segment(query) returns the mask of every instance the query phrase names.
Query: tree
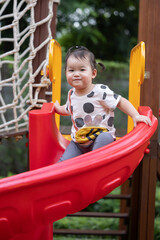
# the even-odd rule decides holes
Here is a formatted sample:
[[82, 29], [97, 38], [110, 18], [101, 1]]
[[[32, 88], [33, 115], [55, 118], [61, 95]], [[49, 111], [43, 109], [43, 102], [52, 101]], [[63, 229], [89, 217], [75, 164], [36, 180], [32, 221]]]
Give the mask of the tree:
[[138, 0], [124, 0], [120, 1], [112, 0], [103, 1], [99, 2], [98, 0], [85, 0], [81, 1], [77, 0], [75, 1], [67, 0], [69, 1], [62, 0], [57, 13], [58, 18], [57, 31], [57, 38], [61, 45], [66, 49], [73, 45], [84, 45], [93, 51], [98, 58], [110, 60], [114, 60], [125, 61], [128, 59], [131, 48], [137, 43], [138, 27]]

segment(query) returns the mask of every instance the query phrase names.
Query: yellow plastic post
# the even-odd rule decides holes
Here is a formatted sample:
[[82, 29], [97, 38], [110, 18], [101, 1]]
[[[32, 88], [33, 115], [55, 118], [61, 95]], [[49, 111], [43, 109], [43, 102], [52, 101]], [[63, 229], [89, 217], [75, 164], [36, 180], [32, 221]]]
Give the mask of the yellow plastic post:
[[[52, 82], [52, 100], [54, 103], [57, 99], [58, 100], [60, 104], [61, 94], [61, 75], [62, 57], [61, 47], [60, 44], [54, 39], [53, 38], [50, 42], [49, 49], [49, 77]], [[60, 117], [57, 113], [55, 117], [57, 126], [59, 129], [60, 123]]]
[[[142, 84], [144, 80], [145, 66], [145, 43], [141, 41], [141, 42], [134, 47], [131, 51], [130, 58], [129, 80], [129, 100], [133, 105], [137, 110], [140, 104], [140, 92], [141, 84]], [[129, 118], [128, 116], [128, 132], [130, 132], [133, 128], [133, 121], [130, 116]]]

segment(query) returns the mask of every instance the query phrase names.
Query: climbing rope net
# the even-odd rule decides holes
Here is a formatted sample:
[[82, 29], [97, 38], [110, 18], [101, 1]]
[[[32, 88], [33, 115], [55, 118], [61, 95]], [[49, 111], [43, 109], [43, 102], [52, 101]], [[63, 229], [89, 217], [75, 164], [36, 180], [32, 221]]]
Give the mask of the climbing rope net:
[[[48, 8], [48, 15], [43, 19], [37, 22], [35, 19], [35, 8], [38, 1], [36, 0], [0, 0], [0, 73], [0, 135], [3, 135], [3, 133], [18, 132], [22, 129], [28, 128], [28, 112], [33, 108], [41, 107], [46, 100], [40, 99], [39, 95], [41, 88], [48, 88], [50, 81], [47, 77], [45, 71], [48, 61], [48, 52], [46, 52], [46, 57], [34, 71], [33, 67], [33, 62], [37, 54], [44, 46], [48, 46], [49, 41], [52, 39], [51, 26], [51, 21], [53, 17], [53, 3], [59, 1], [50, 0], [46, 1]], [[38, 27], [47, 22], [48, 34], [44, 40], [36, 48], [34, 44], [34, 34], [37, 28]], [[43, 75], [39, 83], [34, 82], [36, 77], [39, 73], [43, 70]]]

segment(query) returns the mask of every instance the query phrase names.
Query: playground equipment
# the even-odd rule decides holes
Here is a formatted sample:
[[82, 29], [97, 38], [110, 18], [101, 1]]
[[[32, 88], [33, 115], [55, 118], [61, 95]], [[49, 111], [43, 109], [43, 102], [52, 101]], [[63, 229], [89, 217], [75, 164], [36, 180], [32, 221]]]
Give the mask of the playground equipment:
[[[35, 195], [37, 191], [37, 193], [43, 192], [42, 188], [43, 186], [43, 180], [44, 175], [45, 175], [47, 183], [49, 182], [50, 176], [52, 169], [48, 173], [48, 168], [51, 168], [49, 167], [44, 168], [46, 169], [41, 169], [33, 171], [29, 173], [28, 172], [17, 176], [1, 180], [2, 185], [1, 186], [1, 193], [0, 193], [4, 200], [2, 200], [3, 202], [1, 210], [1, 216], [0, 223], [1, 229], [0, 227], [1, 238], [6, 239], [23, 239], [21, 238], [28, 239], [34, 237], [33, 239], [44, 239], [47, 237], [46, 236], [51, 238], [52, 234], [52, 228], [50, 224], [53, 221], [52, 216], [52, 210], [54, 210], [51, 205], [52, 198], [50, 193], [49, 198], [47, 204], [49, 205], [45, 205], [45, 198], [46, 196], [44, 192], [43, 198], [44, 197], [42, 201], [37, 205], [38, 199], [36, 203], [36, 199]], [[4, 120], [2, 127], [2, 132], [5, 130], [8, 134], [10, 130], [17, 129], [11, 125], [16, 123], [16, 127], [17, 126], [16, 119], [12, 122], [6, 123], [5, 119], [4, 121], [6, 111], [8, 111], [9, 107], [9, 104], [5, 110], [5, 104], [3, 105], [4, 102], [2, 101], [3, 106], [1, 110], [1, 115], [3, 120]], [[145, 214], [143, 215], [142, 210], [140, 213], [138, 208], [133, 212], [138, 215], [143, 216], [143, 219], [141, 218], [142, 219], [141, 224], [145, 225], [149, 228], [153, 223], [153, 216], [152, 219], [151, 221], [151, 215], [148, 217], [149, 227], [145, 220], [146, 218]], [[32, 88], [32, 83], [30, 82], [29, 86], [32, 94], [32, 89], [35, 95], [33, 96], [38, 96], [36, 95], [40, 93], [40, 89], [44, 88], [48, 86], [48, 82], [43, 85], [42, 87], [37, 85], [36, 81]], [[152, 52], [152, 46], [148, 47], [148, 51], [150, 54], [148, 53], [148, 57], [150, 61], [147, 60], [147, 64], [151, 65], [151, 61], [152, 61], [156, 51], [157, 56], [159, 49], [157, 44], [157, 48], [153, 55]], [[61, 152], [62, 152], [67, 142], [66, 140], [62, 138], [58, 131], [54, 133], [57, 134], [58, 138], [62, 139], [63, 144], [62, 144], [59, 149], [58, 144], [56, 148], [60, 150], [56, 153]], [[47, 116], [51, 111], [52, 113], [50, 117], [53, 119], [53, 113], [51, 110], [53, 106], [50, 105], [46, 106], [45, 105], [41, 113], [43, 116], [45, 111]], [[151, 189], [151, 186], [148, 187], [145, 180], [145, 183], [139, 181], [135, 181], [139, 183], [138, 184], [137, 189], [140, 189], [142, 195], [144, 193], [143, 188], [146, 184], [146, 188]], [[41, 63], [37, 61], [36, 64], [33, 58], [33, 62], [29, 57], [29, 59], [31, 66], [33, 65], [34, 70], [37, 70], [36, 66], [40, 66], [42, 64]], [[37, 101], [30, 101], [36, 105], [32, 105], [32, 107], [37, 106], [41, 106], [44, 101], [44, 100], [40, 101], [35, 100]], [[152, 19], [152, 14], [148, 15], [147, 16], [151, 17], [150, 21], [146, 21], [150, 23], [150, 25], [146, 24], [147, 27], [153, 27], [152, 21], [155, 21], [155, 18], [153, 18]], [[38, 205], [39, 210], [43, 209], [44, 206], [45, 211], [44, 215], [42, 210], [39, 214], [38, 210], [34, 210], [34, 207], [31, 206], [34, 201], [34, 206]], [[29, 190], [31, 186], [31, 182], [27, 181], [32, 179], [34, 181], [32, 186], [33, 192], [33, 198], [32, 195], [28, 195], [30, 191]], [[38, 71], [40, 72], [40, 68], [37, 69], [39, 70], [34, 72], [31, 72], [32, 80], [37, 77], [37, 75]], [[158, 9], [156, 6], [156, 11], [152, 11], [152, 7], [156, 5], [150, 2], [151, 6], [146, 8], [151, 10], [150, 11], [154, 12], [159, 13]], [[141, 239], [149, 240], [153, 238], [147, 238], [145, 237], [150, 236], [149, 234], [142, 238], [133, 237], [134, 240], [137, 239], [143, 240]], [[49, 163], [40, 163], [41, 166], [31, 166], [34, 168], [43, 166], [46, 164], [50, 164], [50, 158], [48, 162]], [[141, 148], [142, 152], [144, 151], [147, 145], [149, 140], [148, 141], [146, 137], [146, 144], [144, 143], [143, 149]], [[36, 214], [38, 214], [38, 218], [42, 212], [43, 217], [41, 218], [39, 222], [37, 221]], [[148, 200], [148, 194], [144, 201], [148, 201], [151, 207], [153, 208], [151, 203], [151, 199]], [[148, 35], [146, 30], [145, 32], [148, 38], [154, 35], [150, 34], [151, 30], [151, 28]], [[157, 68], [150, 69], [153, 71], [157, 73], [160, 68], [156, 67]], [[59, 172], [55, 173], [62, 177], [61, 173], [59, 173], [62, 169], [59, 164]], [[151, 105], [154, 110], [154, 114], [155, 112], [156, 114], [155, 107], [156, 104], [152, 103]], [[63, 206], [67, 208], [67, 204], [70, 205], [66, 202], [65, 204], [61, 206], [61, 211], [63, 210], [62, 206]], [[146, 203], [145, 205], [143, 200], [143, 209], [147, 208], [144, 208], [149, 206]], [[25, 126], [23, 124], [19, 129], [19, 125], [18, 127], [18, 131], [17, 133], [19, 134], [19, 130]], [[41, 173], [46, 170], [43, 175], [41, 179], [40, 177], [39, 173]], [[9, 204], [13, 201], [13, 205], [9, 207], [8, 208], [7, 203]], [[38, 5], [40, 2], [45, 4], [46, 6], [46, 1], [38, 1]], [[40, 32], [38, 36], [47, 36], [46, 34], [42, 34]], [[133, 222], [140, 225], [136, 218]], [[25, 5], [31, 3], [31, 1], [25, 1]], [[21, 120], [21, 116], [23, 118], [23, 115], [22, 115], [18, 118], [19, 124]], [[54, 165], [53, 170], [56, 170], [58, 166]], [[19, 75], [14, 74], [18, 72], [16, 71], [15, 71], [13, 75], [14, 77]], [[46, 61], [44, 65], [43, 64], [43, 69], [45, 69], [46, 65]], [[22, 217], [26, 217], [26, 220], [25, 219], [22, 223]], [[18, 52], [16, 52], [14, 56], [16, 57], [18, 56]], [[44, 12], [44, 7], [41, 6], [42, 12]], [[39, 50], [38, 44], [41, 44], [39, 43], [38, 42], [36, 50]], [[147, 100], [147, 105], [150, 105], [150, 101]], [[152, 169], [153, 164], [153, 160], [152, 158], [152, 163], [150, 169]], [[149, 174], [151, 180], [153, 175], [154, 174]], [[37, 28], [40, 23], [39, 21], [36, 25]], [[138, 129], [144, 126], [140, 124]], [[37, 186], [40, 182], [42, 187]], [[148, 209], [147, 210], [147, 214], [149, 215], [150, 213]], [[127, 145], [131, 150], [132, 146]], [[21, 204], [23, 201], [23, 209], [21, 209], [22, 205]], [[143, 17], [143, 21], [141, 22], [145, 23], [144, 19], [144, 15]], [[46, 40], [45, 43], [48, 43], [49, 39]], [[36, 17], [40, 15], [40, 17], [42, 13], [40, 14], [36, 14], [37, 16]], [[158, 41], [156, 42], [155, 40], [154, 45], [155, 46]], [[31, 98], [35, 99], [34, 98], [31, 94], [30, 98]], [[70, 173], [66, 172], [65, 172], [67, 176]], [[159, 60], [158, 56], [154, 58]], [[25, 193], [25, 189], [23, 193], [23, 187], [24, 189], [25, 187], [26, 191]], [[158, 79], [159, 74], [157, 74], [157, 78], [155, 79]], [[145, 39], [144, 35], [141, 39]], [[37, 87], [38, 91], [34, 91]], [[39, 182], [39, 183], [35, 182], [39, 179]], [[20, 193], [16, 196], [17, 191], [18, 192]], [[33, 224], [30, 223], [31, 218]], [[132, 233], [136, 233], [135, 229]], [[40, 60], [38, 53], [37, 51], [37, 55]], [[93, 193], [93, 189], [92, 187], [91, 192]], [[154, 103], [155, 99], [151, 101]], [[11, 126], [11, 129], [9, 129], [9, 125]], [[72, 187], [74, 182], [72, 180]], [[89, 187], [87, 184], [87, 189], [89, 189]], [[145, 1], [141, 0], [141, 3]], [[4, 8], [4, 6], [1, 10], [1, 12]], [[21, 94], [24, 91], [20, 91]], [[149, 113], [148, 110], [147, 111], [149, 115], [150, 109], [149, 111]], [[44, 140], [41, 142], [44, 144]], [[89, 176], [88, 174], [87, 178], [88, 180]], [[2, 211], [2, 209], [4, 205], [4, 209]], [[56, 220], [56, 215], [54, 215], [54, 216]], [[43, 222], [41, 222], [42, 218], [43, 218]], [[39, 230], [36, 230], [38, 226]], [[30, 8], [33, 10], [34, 7]], [[31, 35], [33, 38], [34, 34]], [[17, 100], [17, 95], [15, 99], [16, 100]], [[142, 153], [141, 158], [144, 154]], [[105, 191], [107, 188], [104, 187]], [[18, 7], [16, 13], [19, 9]], [[45, 51], [45, 56], [46, 54], [46, 49]], [[157, 89], [159, 85], [157, 84]], [[15, 103], [17, 101], [12, 101]], [[149, 136], [151, 134], [148, 134], [148, 138]], [[55, 144], [57, 144], [56, 141], [55, 140]], [[16, 211], [16, 206], [18, 207]], [[19, 68], [18, 68], [19, 71], [21, 69]], [[143, 8], [141, 7], [141, 9], [145, 9]], [[145, 104], [146, 106], [146, 102], [145, 100]], [[35, 115], [37, 114], [33, 112]], [[49, 151], [47, 154], [49, 155]], [[147, 158], [147, 162], [149, 162], [148, 160]], [[80, 186], [81, 182], [79, 182]], [[51, 186], [51, 190], [52, 192], [52, 188]], [[56, 197], [58, 198], [58, 194]], [[9, 1], [5, 2], [8, 3]], [[69, 193], [64, 192], [67, 194]], [[150, 89], [152, 89], [151, 86]], [[19, 93], [18, 96], [20, 96]], [[45, 109], [48, 108], [48, 110]], [[66, 168], [68, 168], [67, 165]], [[48, 178], [46, 176], [47, 174]], [[88, 204], [87, 201], [86, 204]], [[28, 218], [29, 221], [27, 221]], [[33, 17], [34, 13], [32, 16]], [[36, 31], [35, 33], [36, 36]], [[118, 185], [118, 180], [117, 183]], [[113, 184], [114, 186], [114, 181]], [[115, 184], [116, 186], [116, 181]], [[58, 216], [61, 217], [63, 216]]]
[[[53, 39], [50, 41], [49, 48], [49, 66], [48, 64], [49, 70], [49, 77], [52, 83], [52, 100], [54, 103], [57, 99], [60, 103], [61, 97], [61, 74], [62, 58], [61, 47], [57, 41]], [[58, 128], [60, 124], [60, 117], [57, 113], [56, 116], [56, 121]]]
[[[44, 103], [41, 110], [33, 110], [30, 112], [29, 135], [30, 157], [30, 172], [23, 173], [18, 175], [1, 180], [0, 189], [1, 202], [0, 221], [0, 231], [2, 239], [21, 239], [48, 240], [52, 239], [52, 223], [57, 220], [62, 218], [69, 214], [76, 212], [86, 207], [90, 204], [100, 199], [127, 180], [132, 174], [142, 159], [149, 144], [150, 139], [157, 127], [157, 120], [152, 114], [150, 107], [140, 107], [139, 112], [150, 117], [152, 123], [151, 127], [141, 123], [129, 133], [120, 139], [109, 145], [70, 160], [57, 164], [56, 163], [69, 142], [61, 135], [57, 128], [54, 117], [54, 103]], [[139, 50], [139, 44], [137, 48]]]
[[[45, 69], [48, 63], [48, 59], [49, 53], [48, 44], [55, 35], [56, 11], [59, 0], [37, 1], [22, 1], [24, 0], [16, 1], [8, 0], [6, 1], [0, 1], [0, 42], [1, 46], [0, 63], [0, 137], [22, 133], [28, 131], [28, 112], [34, 108], [41, 108], [42, 105], [50, 95], [49, 87], [51, 83], [49, 79], [47, 78]], [[44, 73], [41, 77], [41, 72], [42, 68]]]
[[86, 154], [64, 162], [46, 167], [43, 167], [43, 161], [47, 161], [47, 165], [57, 161], [64, 147], [65, 142], [59, 140], [63, 138], [57, 130], [54, 119], [54, 107], [53, 103], [46, 103], [41, 110], [33, 110], [30, 114], [30, 159], [34, 162], [31, 168], [42, 167], [42, 168], [0, 180], [0, 197], [1, 201], [0, 210], [0, 237], [5, 240], [10, 239], [32, 239], [36, 240], [41, 239], [52, 240], [51, 228], [52, 230], [52, 222], [64, 217], [68, 214], [76, 212], [86, 207], [90, 204], [103, 197], [126, 180], [133, 172], [140, 162], [149, 143], [150, 138], [156, 129], [157, 125], [157, 121], [148, 107], [141, 107], [138, 111], [142, 114], [148, 115], [152, 121], [152, 126], [150, 127], [141, 122], [136, 128], [128, 134], [110, 145]]
[[[141, 41], [140, 43], [131, 50], [130, 59], [130, 63], [129, 82], [129, 100], [137, 110], [140, 105], [140, 95], [141, 85], [142, 85], [144, 81], [145, 69], [145, 43]], [[133, 128], [133, 122], [130, 116], [128, 116], [128, 132], [130, 132]]]

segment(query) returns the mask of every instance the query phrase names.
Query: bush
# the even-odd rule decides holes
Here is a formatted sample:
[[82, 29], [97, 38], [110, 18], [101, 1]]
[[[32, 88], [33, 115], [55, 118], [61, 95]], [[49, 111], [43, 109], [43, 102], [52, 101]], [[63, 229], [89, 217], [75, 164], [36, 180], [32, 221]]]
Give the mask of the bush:
[[156, 195], [155, 210], [155, 227], [154, 236], [154, 240], [160, 240], [160, 182], [157, 182]]
[[2, 143], [0, 146], [0, 176], [5, 177], [10, 175], [17, 174], [23, 172], [27, 170], [28, 150], [28, 149], [25, 144], [26, 144], [27, 140], [26, 141], [25, 135], [22, 139], [17, 142], [15, 138], [11, 137], [13, 138], [4, 139], [3, 138]]

